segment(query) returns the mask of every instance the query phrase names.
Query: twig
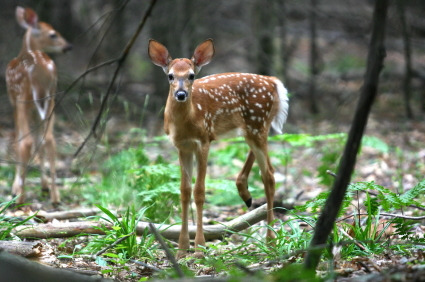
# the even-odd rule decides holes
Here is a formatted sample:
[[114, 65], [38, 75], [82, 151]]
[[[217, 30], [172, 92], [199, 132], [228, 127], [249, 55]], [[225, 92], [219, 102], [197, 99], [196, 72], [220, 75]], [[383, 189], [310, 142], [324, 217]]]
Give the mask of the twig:
[[357, 245], [360, 249], [365, 250], [366, 250], [366, 248], [355, 240], [352, 236], [349, 235], [346, 231], [341, 228], [338, 228], [340, 232], [354, 242], [355, 245], [356, 243], [356, 247]]
[[[157, 272], [161, 271], [161, 270], [153, 266], [137, 260], [130, 259], [129, 261], [136, 264], [143, 266]], [[79, 255], [78, 257], [94, 260], [96, 260], [96, 255]], [[103, 257], [102, 260], [108, 261], [115, 260], [114, 258]]]
[[165, 252], [167, 257], [172, 264], [177, 274], [180, 278], [184, 278], [184, 274], [178, 263], [176, 259], [166, 244], [156, 228], [153, 223], [149, 223], [149, 227], [151, 231], [154, 235], [157, 240], [160, 244]]
[[140, 22], [136, 31], [124, 49], [117, 61], [118, 64], [112, 78], [110, 82], [106, 93], [102, 100], [99, 110], [91, 129], [89, 133], [83, 141], [77, 150], [74, 154], [74, 158], [79, 154], [92, 135], [96, 136], [96, 129], [100, 122], [103, 113], [107, 104], [107, 102], [112, 91], [114, 85], [122, 66], [124, 63], [130, 51], [143, 28], [155, 5], [158, 0], [152, 0], [144, 16]]
[[156, 272], [162, 271], [161, 270], [155, 267], [140, 261], [131, 259], [130, 262], [137, 264], [150, 269]]
[[118, 244], [134, 234], [134, 231], [120, 238], [114, 242], [110, 245], [107, 246], [101, 250], [97, 252], [94, 256], [99, 256], [101, 255], [109, 249], [112, 248]]
[[358, 264], [364, 268], [366, 273], [370, 273], [372, 272], [368, 266], [363, 262], [359, 260], [355, 262], [359, 263]]
[[[418, 217], [402, 215], [401, 214], [385, 213], [379, 213], [380, 216], [387, 216], [397, 218], [399, 218], [411, 220], [424, 220], [425, 218], [425, 216], [418, 216]], [[361, 216], [362, 215], [371, 215], [367, 213], [359, 213], [357, 214], [352, 214], [336, 220], [336, 222], [344, 221], [344, 220], [357, 215]]]
[[255, 275], [257, 272], [258, 271], [254, 271], [250, 269], [238, 261], [234, 262], [234, 265], [240, 269], [247, 274], [251, 276]]

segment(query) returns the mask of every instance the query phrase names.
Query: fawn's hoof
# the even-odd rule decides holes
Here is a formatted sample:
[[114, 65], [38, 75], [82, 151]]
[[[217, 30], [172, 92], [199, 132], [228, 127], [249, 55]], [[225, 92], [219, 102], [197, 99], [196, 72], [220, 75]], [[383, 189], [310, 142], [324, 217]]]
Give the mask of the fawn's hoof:
[[198, 259], [206, 257], [205, 256], [205, 255], [203, 251], [195, 251], [194, 255], [193, 256], [193, 257]]
[[178, 250], [177, 255], [176, 253], [176, 257], [178, 260], [186, 257], [188, 253], [187, 252], [186, 250]]
[[51, 211], [61, 211], [62, 209], [62, 202], [52, 202], [52, 203], [53, 210]]
[[249, 208], [251, 207], [252, 203], [252, 198], [249, 198], [249, 199], [245, 201], [246, 206]]

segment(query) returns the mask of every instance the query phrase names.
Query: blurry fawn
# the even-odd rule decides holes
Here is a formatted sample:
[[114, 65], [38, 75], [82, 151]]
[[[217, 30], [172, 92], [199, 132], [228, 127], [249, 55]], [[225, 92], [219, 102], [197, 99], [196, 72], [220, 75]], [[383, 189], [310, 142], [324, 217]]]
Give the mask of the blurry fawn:
[[[188, 230], [188, 208], [190, 204], [193, 161], [195, 155], [197, 166], [197, 177], [193, 192], [197, 217], [197, 226], [195, 240], [195, 256], [202, 256], [202, 250], [197, 246], [205, 246], [205, 240], [203, 232], [203, 207], [205, 199], [205, 178], [207, 167], [207, 160], [210, 143], [229, 131], [236, 129], [243, 135], [250, 149], [247, 159], [236, 181], [239, 194], [249, 208], [253, 200], [248, 189], [247, 179], [255, 158], [260, 168], [268, 206], [267, 217], [267, 223], [271, 224], [274, 218], [273, 211], [273, 204], [275, 187], [274, 170], [269, 159], [267, 140], [270, 126], [280, 134], [288, 112], [288, 102], [287, 91], [280, 80], [274, 77], [245, 73], [226, 73], [212, 75], [194, 80], [196, 76], [202, 67], [210, 62], [214, 54], [213, 40], [209, 39], [199, 45], [195, 50], [191, 59], [183, 58], [173, 60], [165, 46], [154, 40], [150, 40], [148, 51], [150, 58], [154, 64], [162, 67], [168, 78], [170, 86], [164, 114], [164, 129], [178, 151], [181, 173], [181, 185], [182, 227], [178, 243], [179, 251], [177, 257], [184, 257], [190, 245]], [[273, 230], [267, 229], [267, 239], [274, 238]]]
[[[40, 160], [42, 176], [42, 187], [44, 191], [50, 189], [50, 199], [56, 206], [60, 201], [60, 194], [55, 184], [56, 170], [55, 172], [56, 145], [53, 134], [54, 114], [54, 98], [56, 93], [57, 75], [55, 63], [45, 52], [66, 52], [73, 47], [55, 30], [49, 24], [38, 21], [38, 16], [31, 8], [24, 8], [17, 6], [16, 11], [16, 20], [26, 31], [24, 36], [21, 50], [17, 57], [10, 61], [6, 70], [6, 82], [8, 94], [14, 111], [14, 118], [16, 142], [16, 170], [12, 190], [12, 195], [20, 195], [16, 204], [22, 204], [25, 199], [24, 190], [27, 167], [31, 157], [34, 140], [31, 134], [30, 123], [33, 119], [33, 113], [35, 109], [43, 125], [42, 136], [42, 144], [40, 152]], [[49, 186], [44, 167], [45, 163], [44, 158], [46, 152], [49, 164], [51, 182]]]

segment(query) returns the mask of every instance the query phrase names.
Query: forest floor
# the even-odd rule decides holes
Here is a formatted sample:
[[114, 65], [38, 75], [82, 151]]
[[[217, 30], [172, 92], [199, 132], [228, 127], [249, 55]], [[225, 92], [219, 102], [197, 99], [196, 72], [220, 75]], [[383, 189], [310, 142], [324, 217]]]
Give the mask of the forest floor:
[[[359, 156], [353, 181], [372, 181], [393, 191], [409, 190], [425, 178], [425, 125], [420, 118], [410, 121], [401, 118], [399, 113], [392, 112], [382, 105], [388, 101], [388, 97], [382, 97], [369, 121], [366, 135], [377, 137], [391, 148], [386, 152], [366, 147]], [[417, 249], [411, 256], [397, 255], [390, 251], [371, 256], [359, 256], [348, 259], [342, 259], [337, 249], [334, 254], [334, 270], [338, 276], [337, 281], [349, 281], [358, 279], [364, 281], [405, 281], [423, 279], [425, 275], [423, 264], [425, 260], [422, 249]], [[297, 205], [309, 201], [328, 188], [320, 183], [317, 172], [322, 156], [311, 148], [296, 148], [291, 154], [291, 167], [277, 168], [277, 173], [284, 176], [284, 180], [278, 180], [277, 193], [287, 201], [295, 201]], [[74, 251], [91, 240], [89, 236], [77, 236], [69, 238], [57, 238], [36, 240], [42, 244], [42, 253], [33, 259], [43, 264], [59, 268], [63, 268], [90, 275], [100, 274], [106, 267], [91, 257], [72, 255]], [[136, 261], [127, 261], [124, 266], [118, 267], [112, 272], [104, 275], [122, 281], [137, 281], [141, 277], [151, 277], [155, 272], [151, 268], [142, 266]], [[348, 132], [349, 123], [340, 123], [336, 130], [334, 121], [318, 121], [312, 118], [312, 122], [299, 122], [290, 126], [293, 130], [296, 126], [299, 132], [329, 133], [338, 132]], [[227, 207], [217, 207], [206, 204], [205, 222], [224, 222], [229, 218], [235, 217], [246, 212], [242, 205]], [[23, 217], [37, 211], [48, 211], [52, 208], [47, 199], [43, 200], [38, 198], [38, 193], [31, 192], [31, 186], [38, 186], [29, 178], [28, 199], [34, 203], [23, 210], [8, 210], [7, 216]], [[222, 275], [209, 266], [202, 266], [194, 260], [182, 262], [199, 277], [213, 277], [210, 275]], [[271, 271], [300, 259], [299, 255], [273, 265], [269, 267], [266, 261], [247, 267], [251, 269], [261, 269], [266, 272]], [[150, 266], [161, 270], [173, 268], [163, 252], [158, 252], [156, 263]], [[82, 208], [77, 201], [68, 202], [64, 201], [60, 210], [70, 210]], [[220, 178], [223, 169], [210, 164], [209, 173], [211, 178]], [[416, 223], [414, 233], [422, 238], [425, 233], [425, 225]], [[2, 194], [8, 195], [10, 180], [0, 180]], [[405, 209], [403, 215], [418, 215], [420, 211], [413, 209]], [[227, 239], [234, 248], [238, 248], [238, 238]], [[393, 229], [389, 228], [386, 237], [397, 241], [397, 236], [391, 233]], [[259, 207], [264, 200], [256, 198], [254, 205]], [[5, 144], [10, 134], [4, 134], [1, 143]], [[163, 155], [164, 151], [151, 152], [153, 158], [157, 155]], [[60, 188], [65, 195], [70, 187], [64, 186]], [[283, 220], [291, 216], [278, 214], [278, 217]], [[271, 150], [282, 148], [275, 144], [271, 144]], [[170, 144], [165, 144], [165, 152], [172, 149]], [[357, 207], [364, 199], [364, 195], [359, 197]], [[218, 141], [211, 150], [221, 147]], [[68, 219], [63, 222], [77, 221], [82, 219]], [[125, 139], [121, 133], [115, 132], [121, 139]], [[60, 160], [59, 168], [65, 166]], [[243, 160], [234, 160], [238, 165]], [[329, 146], [324, 142], [318, 146]], [[58, 174], [69, 175], [69, 171]], [[96, 176], [91, 181], [98, 181]], [[63, 197], [67, 199], [76, 199], [71, 197]], [[218, 244], [217, 240], [211, 244]], [[300, 191], [304, 192], [298, 197]], [[8, 159], [5, 155], [2, 159]], [[11, 164], [3, 164], [3, 167]], [[52, 220], [57, 223], [61, 221]]]

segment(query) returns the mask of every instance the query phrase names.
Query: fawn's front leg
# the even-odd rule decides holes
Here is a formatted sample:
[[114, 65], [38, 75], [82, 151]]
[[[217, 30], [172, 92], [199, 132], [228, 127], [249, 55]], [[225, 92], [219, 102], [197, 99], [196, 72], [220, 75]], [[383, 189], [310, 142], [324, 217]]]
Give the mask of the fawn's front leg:
[[179, 238], [178, 246], [179, 250], [177, 254], [177, 258], [181, 258], [185, 256], [190, 246], [190, 240], [188, 230], [188, 210], [190, 202], [191, 196], [191, 183], [193, 164], [193, 153], [179, 150], [179, 158], [181, 173], [180, 197], [181, 201], [181, 215], [182, 221], [181, 232]]
[[194, 199], [195, 201], [197, 218], [195, 242], [195, 257], [203, 257], [203, 251], [202, 247], [205, 246], [205, 239], [203, 231], [203, 207], [205, 200], [205, 180], [209, 147], [208, 143], [201, 145], [198, 149], [196, 153], [197, 163], [197, 177], [194, 189]]

